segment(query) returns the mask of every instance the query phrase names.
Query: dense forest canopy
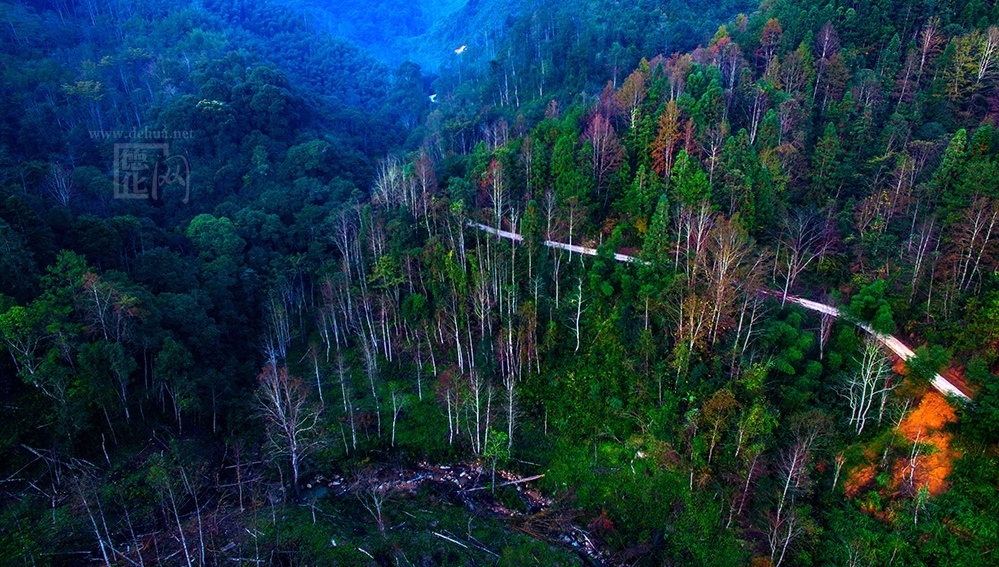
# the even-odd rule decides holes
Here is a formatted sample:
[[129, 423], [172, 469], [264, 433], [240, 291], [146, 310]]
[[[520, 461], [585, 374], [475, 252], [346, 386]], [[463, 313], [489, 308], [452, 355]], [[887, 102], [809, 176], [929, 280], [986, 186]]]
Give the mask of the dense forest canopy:
[[[155, 1], [3, 2], [0, 15], [0, 559], [10, 565], [576, 565], [985, 565], [995, 561], [999, 510], [999, 5], [989, 1], [738, 2], [418, 0], [414, 2]], [[947, 398], [930, 387], [938, 373], [968, 397]], [[823, 303], [825, 314], [801, 307], [800, 297]]]

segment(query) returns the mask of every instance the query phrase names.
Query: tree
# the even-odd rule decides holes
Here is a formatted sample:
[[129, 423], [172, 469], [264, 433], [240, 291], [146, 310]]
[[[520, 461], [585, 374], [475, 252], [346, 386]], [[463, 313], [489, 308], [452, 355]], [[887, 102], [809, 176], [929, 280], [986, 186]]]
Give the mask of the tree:
[[812, 183], [813, 189], [811, 200], [813, 205], [824, 206], [827, 199], [833, 199], [838, 196], [839, 192], [842, 151], [837, 131], [834, 125], [830, 122], [826, 127], [822, 137], [816, 144], [812, 162], [813, 170], [813, 179]]
[[31, 297], [33, 290], [37, 288], [38, 266], [35, 256], [24, 235], [13, 227], [5, 219], [0, 218], [0, 273], [6, 274], [0, 285], [0, 293], [6, 293], [20, 299], [26, 299]]
[[0, 314], [0, 334], [13, 360], [16, 370], [23, 380], [45, 390], [45, 384], [36, 382], [36, 374], [42, 362], [40, 349], [46, 337], [44, 321], [45, 315], [42, 304], [33, 303], [27, 308], [15, 305], [11, 307], [5, 312]]
[[[618, 106], [626, 110], [629, 117], [629, 126], [633, 131], [636, 127], [640, 116], [639, 114], [641, 106], [647, 95], [646, 74], [640, 69], [635, 69], [626, 79], [615, 95]], [[648, 64], [643, 60], [646, 68]]]
[[999, 377], [990, 371], [984, 360], [979, 357], [973, 357], [967, 366], [965, 375], [969, 382], [977, 387], [974, 403], [962, 409], [969, 415], [962, 416], [961, 423], [963, 429], [969, 430], [979, 439], [983, 441], [995, 439], [999, 436]]
[[881, 423], [889, 394], [898, 385], [891, 380], [892, 370], [884, 350], [877, 340], [869, 337], [864, 344], [862, 357], [858, 362], [858, 369], [848, 376], [842, 390], [841, 394], [848, 402], [851, 411], [849, 423], [854, 429], [855, 435], [861, 435], [867, 424], [872, 410], [878, 403], [877, 422]]
[[602, 114], [596, 113], [592, 118], [583, 137], [591, 145], [591, 160], [592, 172], [595, 180], [598, 197], [606, 208], [609, 198], [609, 192], [607, 188], [609, 177], [619, 170], [625, 156], [625, 149], [620, 143], [617, 137], [613, 126], [608, 118]]
[[676, 151], [680, 143], [682, 129], [679, 108], [675, 100], [670, 100], [661, 114], [658, 121], [658, 132], [651, 148], [652, 160], [652, 167], [659, 175], [666, 179], [671, 178]]
[[978, 86], [974, 80], [979, 67], [973, 51], [976, 38], [973, 36], [953, 38], [946, 48], [942, 57], [943, 63], [941, 71], [941, 77], [946, 85], [946, 94], [951, 101], [957, 101], [963, 98], [970, 91], [972, 86]]
[[663, 193], [658, 200], [642, 250], [643, 257], [648, 261], [654, 264], [665, 264], [672, 261], [671, 254], [672, 247], [670, 231], [670, 207], [667, 195]]
[[932, 180], [935, 189], [939, 192], [938, 195], [945, 195], [954, 190], [967, 170], [968, 158], [968, 147], [967, 130], [959, 129], [954, 134], [944, 151], [940, 164], [934, 174]]
[[699, 206], [710, 198], [710, 184], [707, 176], [695, 159], [688, 155], [685, 150], [681, 150], [677, 156], [670, 178], [670, 188], [674, 202], [690, 208]]
[[193, 244], [201, 257], [206, 261], [210, 262], [224, 257], [231, 258], [239, 258], [247, 243], [238, 235], [237, 230], [230, 219], [223, 217], [217, 218], [209, 214], [201, 214], [192, 219], [185, 232], [186, 236]]
[[783, 220], [778, 243], [776, 272], [781, 274], [784, 280], [782, 300], [782, 307], [786, 301], [787, 295], [791, 292], [798, 277], [810, 264], [824, 255], [831, 245], [830, 227], [820, 211], [798, 209], [788, 214]]
[[300, 495], [299, 478], [302, 461], [316, 446], [318, 421], [320, 416], [319, 410], [310, 403], [307, 388], [301, 380], [290, 375], [285, 367], [278, 368], [274, 363], [268, 363], [262, 370], [258, 380], [257, 398], [259, 407], [266, 422], [268, 441], [274, 456], [284, 456], [288, 458], [292, 474], [292, 483], [296, 497]]
[[198, 402], [196, 381], [192, 375], [195, 370], [194, 360], [189, 350], [181, 343], [169, 336], [164, 339], [161, 350], [156, 356], [153, 363], [153, 377], [158, 387], [161, 406], [165, 405], [164, 393], [170, 396], [178, 429], [182, 430], [182, 420], [183, 412], [195, 408]]
[[847, 311], [851, 316], [860, 321], [869, 323], [872, 329], [877, 332], [888, 335], [893, 334], [896, 329], [892, 309], [885, 296], [888, 290], [885, 280], [876, 280], [861, 288], [857, 293], [852, 296]]
[[757, 56], [760, 62], [759, 68], [762, 68], [764, 76], [770, 74], [770, 70], [775, 58], [783, 32], [783, 30], [779, 22], [776, 18], [769, 18], [765, 24], [761, 34], [760, 47], [757, 52]]
[[508, 440], [507, 434], [501, 431], [490, 430], [489, 436], [482, 453], [483, 457], [489, 461], [491, 472], [491, 491], [495, 494], [495, 475], [497, 464], [503, 464], [510, 456], [510, 449], [507, 442]]

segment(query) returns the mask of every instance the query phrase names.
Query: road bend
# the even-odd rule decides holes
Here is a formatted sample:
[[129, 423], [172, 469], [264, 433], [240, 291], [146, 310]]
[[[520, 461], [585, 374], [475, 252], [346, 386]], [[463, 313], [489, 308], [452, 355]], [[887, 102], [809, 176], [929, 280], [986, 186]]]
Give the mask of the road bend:
[[[896, 337], [878, 332], [868, 325], [848, 318], [852, 322], [868, 333], [883, 345], [905, 361], [915, 357], [915, 352]], [[785, 300], [796, 304], [806, 309], [834, 317], [839, 318], [843, 315], [838, 308], [818, 302], [794, 296], [788, 295]], [[931, 385], [941, 393], [969, 401], [969, 396], [945, 377], [937, 373], [931, 381]], [[490, 234], [517, 242], [523, 242], [523, 235], [516, 233], [495, 228], [479, 223], [468, 222], [470, 226]], [[584, 255], [595, 256], [599, 253], [596, 249], [549, 240], [545, 240], [544, 245], [550, 247]], [[613, 258], [619, 262], [638, 263], [646, 263], [638, 257], [615, 253]], [[770, 292], [767, 294], [779, 296], [779, 292]]]

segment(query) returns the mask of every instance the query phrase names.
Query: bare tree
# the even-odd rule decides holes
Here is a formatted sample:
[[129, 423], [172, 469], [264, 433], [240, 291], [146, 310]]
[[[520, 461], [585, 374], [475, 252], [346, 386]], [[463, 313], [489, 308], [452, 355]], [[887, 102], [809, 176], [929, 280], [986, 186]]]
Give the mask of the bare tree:
[[776, 510], [774, 516], [775, 523], [779, 524], [798, 493], [806, 488], [808, 483], [808, 469], [811, 459], [811, 442], [804, 439], [797, 439], [790, 447], [781, 452], [780, 459], [777, 468], [778, 487], [780, 491], [778, 494]]
[[935, 17], [931, 17], [927, 21], [919, 35], [918, 43], [919, 57], [919, 64], [916, 82], [918, 84], [924, 72], [926, 65], [932, 57], [940, 51], [940, 47], [944, 40], [941, 31], [941, 22], [939, 18]]
[[961, 291], [967, 291], [976, 281], [980, 282], [983, 267], [987, 269], [994, 265], [994, 234], [999, 217], [999, 202], [985, 196], [975, 197], [968, 207], [962, 211], [959, 218], [950, 227], [951, 240], [947, 256], [949, 260], [951, 274], [955, 288]]
[[891, 382], [891, 368], [884, 351], [875, 339], [869, 338], [865, 343], [858, 370], [847, 379], [841, 394], [848, 402], [851, 410], [850, 423], [854, 428], [857, 435], [861, 434], [870, 418], [870, 414], [875, 403], [879, 403], [878, 422], [880, 423], [887, 400], [888, 394], [897, 386]]
[[380, 534], [384, 537], [385, 533], [384, 506], [389, 496], [389, 487], [377, 477], [377, 472], [372, 469], [367, 468], [360, 471], [351, 487], [351, 491], [369, 513], [375, 520]]
[[812, 451], [827, 426], [827, 419], [818, 412], [809, 412], [794, 418], [792, 425], [793, 440], [790, 446], [781, 452], [776, 471], [779, 489], [774, 517], [775, 523], [779, 525], [791, 507], [794, 499], [798, 494], [806, 491], [810, 485], [809, 470], [812, 458]]
[[507, 205], [507, 198], [504, 166], [499, 160], [493, 159], [489, 165], [484, 183], [488, 187], [491, 207], [493, 214], [494, 226], [497, 231], [502, 230], [502, 221]]
[[412, 185], [398, 158], [390, 156], [378, 164], [378, 166], [372, 191], [372, 201], [378, 204], [390, 206], [398, 206], [406, 203], [415, 214], [416, 209], [412, 207], [414, 203], [413, 192], [407, 191], [407, 185]]
[[430, 222], [430, 205], [437, 191], [438, 183], [434, 170], [434, 164], [425, 150], [413, 164], [419, 192], [418, 198], [420, 206], [420, 210], [423, 214], [425, 224], [428, 231], [431, 231]]
[[770, 110], [770, 101], [768, 93], [763, 89], [762, 85], [758, 84], [752, 89], [753, 95], [751, 105], [747, 111], [749, 123], [749, 138], [751, 144], [755, 144], [759, 129], [765, 116], [767, 111]]
[[831, 21], [827, 21], [821, 29], [816, 39], [816, 71], [815, 84], [813, 92], [813, 99], [817, 98], [819, 90], [822, 84], [823, 75], [828, 65], [830, 59], [837, 54], [840, 48], [840, 41]]
[[932, 217], [923, 221], [918, 227], [914, 226], [907, 245], [908, 253], [912, 267], [911, 288], [909, 303], [913, 302], [917, 292], [919, 282], [931, 252], [931, 246], [938, 238], [935, 225], [936, 219]]
[[999, 29], [995, 26], [990, 26], [986, 32], [979, 37], [978, 67], [976, 84], [980, 84], [983, 80], [992, 74], [994, 64], [999, 53]]
[[267, 306], [268, 318], [267, 326], [269, 331], [265, 339], [265, 355], [270, 363], [275, 364], [285, 361], [291, 341], [291, 328], [289, 307], [279, 293], [272, 292]]
[[581, 344], [581, 318], [582, 314], [585, 310], [583, 306], [584, 302], [584, 299], [582, 291], [582, 281], [580, 277], [578, 280], [577, 293], [574, 301], [576, 308], [573, 320], [574, 324], [574, 332], [576, 339], [576, 343], [574, 352], [578, 352]]
[[95, 335], [100, 334], [104, 340], [119, 343], [123, 342], [131, 337], [132, 320], [138, 317], [139, 312], [138, 301], [134, 298], [122, 292], [113, 284], [103, 280], [96, 273], [88, 272], [83, 277], [83, 289], [85, 293], [80, 296], [85, 307], [91, 333]]
[[783, 517], [770, 517], [767, 534], [768, 542], [771, 551], [770, 560], [774, 567], [780, 567], [786, 556], [787, 552], [791, 545], [803, 532], [803, 527], [796, 511], [791, 510]]
[[831, 228], [827, 220], [819, 211], [809, 210], [797, 210], [784, 219], [779, 239], [775, 270], [780, 273], [784, 280], [782, 306], [800, 274], [814, 261], [823, 257], [831, 245]]
[[584, 139], [591, 143], [591, 160], [592, 172], [597, 185], [597, 193], [606, 208], [610, 193], [606, 189], [608, 177], [619, 169], [625, 155], [625, 149], [620, 143], [609, 118], [598, 112], [593, 117], [584, 134]]
[[268, 363], [263, 369], [258, 379], [258, 401], [261, 412], [267, 423], [268, 440], [276, 456], [287, 456], [291, 467], [293, 487], [296, 496], [300, 495], [298, 483], [301, 463], [303, 459], [316, 445], [316, 431], [320, 415], [319, 410], [309, 402], [307, 389], [300, 379], [290, 376], [284, 366], [279, 368], [273, 363]]
[[[344, 413], [349, 420], [351, 432], [352, 448], [357, 449], [357, 430], [353, 405], [350, 394], [350, 388], [348, 370], [344, 362], [342, 354], [338, 349], [336, 355], [337, 372], [341, 389]], [[347, 449], [345, 440], [345, 449], [349, 454], [349, 449]]]
[[396, 431], [396, 427], [399, 415], [403, 408], [407, 400], [407, 396], [404, 392], [400, 392], [394, 385], [391, 388], [390, 394], [393, 408], [392, 415], [391, 446], [395, 447]]
[[711, 289], [710, 295], [713, 299], [711, 319], [710, 342], [715, 343], [724, 314], [729, 314], [736, 299], [736, 289], [739, 282], [750, 279], [747, 273], [754, 267], [745, 263], [752, 251], [752, 242], [743, 227], [736, 221], [729, 221], [720, 216], [710, 233], [708, 247], [710, 259], [709, 285]]
[[76, 192], [76, 189], [73, 182], [73, 174], [74, 168], [57, 163], [50, 168], [49, 175], [44, 184], [45, 190], [60, 204], [64, 206], [69, 204]]

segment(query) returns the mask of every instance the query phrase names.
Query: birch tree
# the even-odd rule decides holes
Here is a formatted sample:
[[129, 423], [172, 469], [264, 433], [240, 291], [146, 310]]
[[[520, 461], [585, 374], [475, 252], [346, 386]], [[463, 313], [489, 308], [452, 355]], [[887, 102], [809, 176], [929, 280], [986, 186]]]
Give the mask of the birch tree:
[[871, 412], [874, 407], [880, 407], [876, 420], [880, 423], [883, 415], [883, 409], [886, 405], [888, 396], [897, 385], [891, 382], [891, 367], [882, 347], [876, 340], [869, 338], [865, 343], [857, 371], [849, 376], [843, 386], [842, 396], [847, 400], [851, 411], [849, 422], [853, 427], [856, 435], [861, 435], [871, 417]]
[[780, 274], [784, 281], [782, 299], [783, 306], [797, 279], [804, 270], [828, 251], [831, 243], [830, 227], [819, 211], [798, 210], [789, 214], [784, 220], [778, 242], [776, 265], [776, 272]]
[[287, 457], [291, 469], [293, 488], [297, 497], [300, 493], [298, 484], [302, 459], [315, 448], [318, 421], [320, 416], [319, 410], [310, 403], [307, 389], [301, 380], [288, 374], [287, 368], [268, 363], [263, 369], [258, 379], [257, 399], [260, 411], [266, 422], [268, 441], [275, 457]]

